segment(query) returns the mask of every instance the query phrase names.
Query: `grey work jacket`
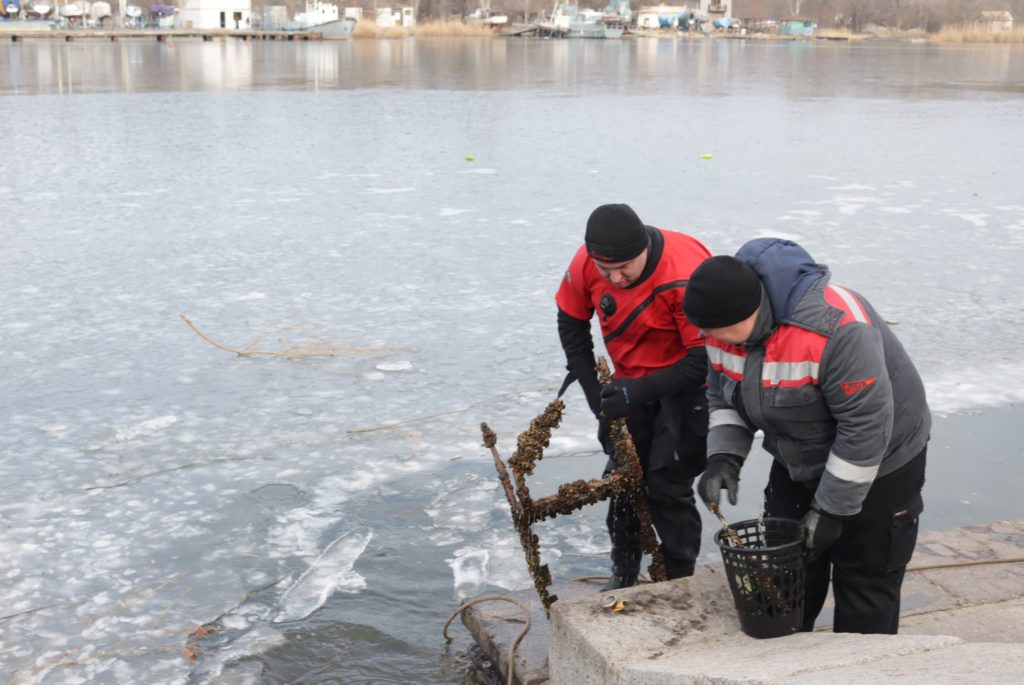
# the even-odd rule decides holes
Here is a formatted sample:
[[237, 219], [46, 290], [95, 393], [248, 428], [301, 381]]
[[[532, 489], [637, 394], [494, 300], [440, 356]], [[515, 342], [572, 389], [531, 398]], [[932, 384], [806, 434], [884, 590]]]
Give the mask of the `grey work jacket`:
[[[738, 255], [760, 274], [764, 287], [761, 309], [749, 344], [737, 348], [709, 338], [707, 348], [709, 358], [708, 395], [710, 409], [708, 455], [724, 453], [746, 459], [756, 429], [764, 431], [764, 448], [787, 469], [791, 478], [815, 488], [815, 506], [838, 517], [856, 514], [873, 481], [905, 465], [925, 447], [932, 426], [923, 386], [915, 367], [891, 329], [864, 298], [849, 290], [829, 283], [828, 268], [817, 264], [817, 278], [806, 278], [808, 254], [791, 242], [762, 238], [745, 246]], [[795, 300], [786, 285], [786, 266], [797, 256], [802, 269], [793, 269], [792, 287], [803, 278], [804, 289]], [[786, 317], [776, 324], [778, 312]]]

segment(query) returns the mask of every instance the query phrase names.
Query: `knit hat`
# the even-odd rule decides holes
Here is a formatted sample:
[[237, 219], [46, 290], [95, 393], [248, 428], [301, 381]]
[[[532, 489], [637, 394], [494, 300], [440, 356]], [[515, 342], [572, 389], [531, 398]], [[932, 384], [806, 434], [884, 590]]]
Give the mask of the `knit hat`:
[[588, 254], [595, 260], [607, 262], [622, 262], [631, 260], [640, 255], [648, 246], [649, 240], [645, 226], [634, 211], [627, 204], [607, 204], [598, 207], [591, 214], [587, 223], [585, 241]]
[[749, 265], [731, 256], [717, 256], [706, 259], [692, 274], [686, 289], [683, 308], [688, 320], [699, 328], [710, 329], [727, 327], [745, 320], [757, 310], [761, 302], [761, 280]]

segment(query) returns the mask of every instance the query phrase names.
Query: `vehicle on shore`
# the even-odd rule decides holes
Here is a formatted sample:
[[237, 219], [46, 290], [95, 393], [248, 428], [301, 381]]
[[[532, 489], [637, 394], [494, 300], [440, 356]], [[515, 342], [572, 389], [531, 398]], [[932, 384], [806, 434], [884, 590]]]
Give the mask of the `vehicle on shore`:
[[125, 9], [125, 14], [123, 20], [124, 28], [143, 28], [145, 25], [145, 21], [143, 11], [141, 7], [137, 5], [127, 5]]
[[0, 0], [0, 17], [14, 19], [18, 17], [21, 12], [21, 0]]
[[70, 3], [60, 8], [59, 13], [62, 22], [69, 27], [75, 28], [83, 26], [85, 13], [83, 7], [77, 3]]
[[155, 4], [150, 7], [151, 22], [151, 26], [158, 28], [174, 28], [178, 9], [172, 5]]
[[26, 10], [26, 15], [29, 20], [43, 20], [49, 18], [55, 9], [52, 5], [44, 3], [36, 3], [29, 6]]

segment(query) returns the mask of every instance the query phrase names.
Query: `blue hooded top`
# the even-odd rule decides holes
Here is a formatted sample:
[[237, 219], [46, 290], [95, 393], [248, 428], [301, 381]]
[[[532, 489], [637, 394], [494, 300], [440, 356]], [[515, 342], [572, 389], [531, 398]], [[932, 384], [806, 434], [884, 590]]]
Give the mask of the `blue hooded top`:
[[813, 258], [800, 246], [792, 241], [775, 238], [758, 238], [745, 243], [736, 254], [736, 258], [750, 266], [761, 279], [772, 307], [772, 313], [776, 322], [791, 323], [793, 314], [798, 304], [814, 283], [830, 275], [827, 266], [814, 262]]

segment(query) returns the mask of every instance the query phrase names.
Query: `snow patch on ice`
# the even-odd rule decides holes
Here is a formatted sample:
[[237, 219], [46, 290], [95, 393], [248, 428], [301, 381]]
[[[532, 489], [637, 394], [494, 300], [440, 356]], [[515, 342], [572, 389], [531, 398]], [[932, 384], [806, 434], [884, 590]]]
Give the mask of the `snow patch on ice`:
[[413, 367], [411, 362], [406, 360], [400, 360], [402, 361], [388, 362], [384, 362], [376, 365], [375, 368], [381, 371], [387, 371], [391, 372], [411, 370]]
[[236, 302], [257, 300], [266, 299], [266, 294], [262, 292], [252, 291], [248, 293], [230, 298], [228, 301]]
[[132, 440], [140, 436], [152, 435], [165, 430], [177, 422], [177, 417], [172, 415], [167, 415], [146, 420], [129, 427], [120, 428], [116, 428], [114, 434], [114, 439], [118, 441], [124, 442]]
[[397, 188], [368, 188], [367, 192], [371, 194], [393, 194], [400, 193], [413, 192], [417, 189], [413, 187], [399, 187]]

